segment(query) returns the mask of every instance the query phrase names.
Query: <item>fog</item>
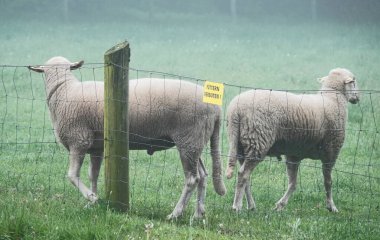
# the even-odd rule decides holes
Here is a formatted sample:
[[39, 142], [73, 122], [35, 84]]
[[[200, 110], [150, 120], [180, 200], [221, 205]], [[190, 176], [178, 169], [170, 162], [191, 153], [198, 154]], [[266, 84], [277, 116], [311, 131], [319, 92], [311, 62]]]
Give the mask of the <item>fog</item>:
[[156, 18], [173, 15], [216, 15], [224, 18], [228, 21], [238, 21], [241, 19], [249, 20], [253, 22], [271, 21], [273, 22], [326, 21], [338, 21], [344, 23], [374, 23], [378, 24], [380, 19], [380, 2], [376, 0], [268, 0], [198, 0], [190, 1], [168, 0], [113, 0], [109, 1], [101, 0], [18, 0], [10, 1], [2, 0], [0, 3], [1, 20], [3, 24], [8, 21], [19, 20], [61, 21], [65, 22], [78, 21], [112, 21], [141, 20], [150, 21], [154, 24]]
[[256, 74], [256, 83], [264, 83], [268, 77], [277, 78], [280, 73], [288, 79], [298, 78], [311, 72], [317, 76], [336, 66], [342, 66], [369, 73], [378, 60], [380, 45], [380, 1], [376, 0], [208, 0], [179, 1], [171, 0], [109, 0], [18, 0], [10, 1], [0, 0], [0, 64], [28, 65], [44, 63], [49, 58], [56, 55], [64, 56], [74, 61], [83, 59], [87, 62], [103, 62], [103, 53], [117, 43], [126, 40], [130, 42], [132, 51], [131, 66], [138, 68], [182, 74], [228, 82], [234, 78], [249, 79], [252, 74]]
[[358, 22], [378, 22], [380, 19], [378, 12], [380, 9], [380, 2], [376, 0], [286, 0], [279, 1], [277, 0], [196, 0], [192, 1], [160, 0], [143, 0], [139, 1], [125, 0], [113, 0], [109, 1], [93, 0], [89, 1], [83, 0], [50, 0], [52, 1], [26, 0], [8, 1], [2, 0], [0, 3], [1, 18], [3, 23], [7, 20], [13, 20], [22, 19], [26, 20], [37, 19], [44, 21], [110, 21], [131, 19], [139, 17], [153, 21], [158, 16], [174, 14], [194, 15], [219, 15], [224, 16], [227, 20], [237, 21], [240, 19], [248, 19], [254, 22], [267, 21], [332, 21], [349, 22], [353, 23]]

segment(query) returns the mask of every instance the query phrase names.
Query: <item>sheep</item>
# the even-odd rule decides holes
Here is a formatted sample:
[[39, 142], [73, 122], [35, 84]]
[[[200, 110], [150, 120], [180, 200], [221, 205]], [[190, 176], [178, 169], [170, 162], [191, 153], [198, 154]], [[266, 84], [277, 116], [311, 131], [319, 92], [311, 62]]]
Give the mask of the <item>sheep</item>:
[[276, 203], [275, 210], [280, 211], [286, 206], [289, 198], [296, 188], [297, 172], [301, 160], [305, 158], [322, 160], [322, 169], [326, 194], [327, 209], [332, 212], [339, 212], [333, 201], [331, 189], [332, 183], [331, 172], [345, 139], [345, 126], [347, 118], [347, 101], [355, 105], [359, 100], [359, 96], [354, 75], [347, 69], [337, 68], [330, 71], [327, 77], [320, 78], [321, 88], [317, 94], [304, 94], [300, 95], [287, 92], [264, 90], [250, 90], [235, 97], [230, 103], [227, 110], [227, 114], [229, 146], [229, 158], [226, 175], [229, 180], [233, 175], [233, 169], [238, 159], [241, 166], [239, 170], [234, 199], [232, 208], [237, 211], [241, 211], [242, 205], [243, 189], [245, 192], [248, 209], [256, 209], [255, 203], [251, 193], [250, 176], [254, 168], [267, 156], [279, 157], [285, 154], [288, 178], [288, 186], [287, 190], [280, 200]]
[[[129, 80], [129, 146], [131, 150], [146, 150], [150, 154], [176, 146], [182, 162], [185, 178], [185, 183], [179, 201], [167, 219], [176, 218], [182, 214], [195, 187], [198, 187], [197, 204], [194, 217], [200, 218], [205, 214], [204, 203], [207, 172], [200, 157], [205, 144], [210, 141], [211, 154], [213, 166], [213, 180], [215, 191], [220, 195], [225, 195], [226, 189], [222, 180], [219, 139], [221, 111], [220, 107], [202, 102], [203, 87], [186, 81], [148, 78], [148, 79]], [[97, 202], [97, 181], [103, 156], [103, 125], [104, 87], [103, 82], [95, 81], [79, 82], [70, 70], [81, 68], [83, 61], [72, 63], [64, 57], [53, 57], [42, 66], [29, 66], [30, 70], [45, 74], [45, 87], [47, 98], [47, 103], [56, 137], [69, 152], [70, 158], [68, 177], [72, 184], [91, 202]], [[91, 182], [91, 190], [84, 185], [80, 179], [80, 169], [86, 153], [90, 154], [89, 178]]]

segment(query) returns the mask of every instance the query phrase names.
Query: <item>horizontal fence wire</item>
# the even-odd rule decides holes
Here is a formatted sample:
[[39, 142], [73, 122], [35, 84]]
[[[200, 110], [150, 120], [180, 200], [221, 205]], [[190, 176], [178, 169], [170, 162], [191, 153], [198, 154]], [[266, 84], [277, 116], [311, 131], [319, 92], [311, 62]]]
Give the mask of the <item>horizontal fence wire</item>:
[[[18, 202], [27, 197], [71, 201], [75, 207], [78, 201], [85, 203], [83, 196], [67, 179], [70, 155], [63, 131], [71, 131], [70, 126], [76, 127], [75, 119], [82, 114], [76, 107], [94, 105], [100, 115], [98, 119], [84, 119], [93, 127], [91, 141], [102, 148], [103, 140], [102, 113], [105, 102], [102, 91], [104, 72], [104, 63], [90, 63], [75, 71], [61, 70], [67, 66], [54, 66], [52, 78], [31, 71], [26, 66], [0, 65], [0, 168], [0, 197], [11, 193]], [[236, 164], [233, 180], [228, 180], [223, 176], [217, 176], [226, 183], [227, 195], [223, 197], [217, 196], [209, 183], [205, 201], [207, 217], [219, 225], [219, 231], [231, 235], [241, 234], [254, 236], [254, 231], [248, 226], [240, 230], [228, 226], [243, 219], [247, 221], [252, 218], [268, 222], [272, 219], [291, 219], [298, 214], [316, 221], [318, 233], [322, 227], [337, 221], [347, 226], [353, 238], [361, 231], [375, 231], [379, 221], [380, 188], [379, 137], [380, 90], [358, 90], [360, 98], [359, 104], [348, 106], [347, 125], [328, 130], [335, 134], [339, 131], [345, 133], [345, 140], [335, 164], [327, 163], [333, 165], [333, 190], [334, 200], [340, 211], [339, 215], [327, 215], [325, 208], [325, 194], [322, 171], [324, 165], [318, 160], [305, 159], [300, 164], [297, 190], [290, 199], [287, 207], [290, 214], [275, 215], [272, 209], [277, 201], [287, 189], [286, 159], [267, 156], [262, 159], [247, 156], [244, 161], [264, 161], [251, 173], [250, 182], [258, 210], [251, 212], [243, 209], [240, 215], [231, 210], [240, 164]], [[131, 213], [150, 218], [164, 218], [173, 210], [184, 186], [184, 175], [194, 174], [186, 171], [181, 163], [179, 151], [186, 151], [185, 155], [201, 150], [201, 157], [209, 177], [212, 178], [212, 150], [209, 145], [210, 136], [201, 131], [199, 139], [190, 140], [186, 138], [195, 134], [198, 128], [207, 128], [213, 115], [200, 110], [202, 97], [198, 91], [202, 89], [206, 79], [129, 67], [129, 103], [131, 123], [129, 132], [130, 140], [130, 173]], [[234, 97], [247, 91], [257, 92], [261, 90], [300, 95], [299, 107], [310, 94], [319, 95], [318, 89], [263, 89], [224, 83], [223, 103], [221, 107], [220, 154], [224, 170], [230, 157], [229, 152], [227, 107]], [[281, 131], [308, 134], [319, 134], [324, 131], [321, 126], [304, 128], [297, 126], [285, 125], [280, 127]], [[67, 119], [55, 119], [51, 110], [63, 105], [73, 108], [72, 112], [65, 112]], [[91, 168], [90, 159], [86, 156], [81, 177], [85, 185], [90, 186], [86, 168]], [[98, 194], [101, 202], [104, 197], [104, 176], [101, 170], [98, 182]], [[177, 127], [184, 130], [174, 139], [165, 135], [165, 130]], [[191, 199], [184, 214], [190, 217], [196, 205], [196, 201]], [[73, 77], [83, 84], [78, 88], [69, 88]], [[281, 235], [281, 231], [287, 231], [278, 223], [270, 226]], [[54, 77], [64, 79], [60, 84], [47, 85]], [[101, 149], [92, 155], [98, 159], [103, 157]], [[64, 123], [60, 129], [55, 129], [53, 121]], [[179, 87], [170, 89], [172, 81], [179, 82]], [[188, 81], [198, 86], [190, 91]], [[150, 119], [167, 119], [159, 124]], [[155, 79], [165, 79], [158, 87]], [[344, 109], [337, 109], [336, 114], [345, 114]], [[67, 98], [73, 94], [79, 95], [77, 99]], [[203, 140], [203, 146], [194, 140]], [[335, 91], [322, 91], [328, 95]], [[185, 101], [184, 95], [193, 97]], [[122, 181], [111, 177], [111, 181]], [[74, 133], [81, 134], [79, 128]], [[300, 148], [308, 145], [301, 143]]]

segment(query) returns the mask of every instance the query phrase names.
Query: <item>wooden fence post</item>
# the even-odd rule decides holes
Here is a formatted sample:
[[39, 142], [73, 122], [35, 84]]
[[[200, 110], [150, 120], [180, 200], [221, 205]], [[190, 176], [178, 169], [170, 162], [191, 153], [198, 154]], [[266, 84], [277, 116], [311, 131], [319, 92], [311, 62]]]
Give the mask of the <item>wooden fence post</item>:
[[118, 44], [107, 51], [104, 56], [105, 68], [104, 72], [105, 76], [104, 97], [104, 138], [105, 172], [105, 179], [106, 199], [112, 208], [121, 211], [129, 211], [129, 142], [128, 119], [128, 77], [130, 54], [129, 42], [125, 42]]

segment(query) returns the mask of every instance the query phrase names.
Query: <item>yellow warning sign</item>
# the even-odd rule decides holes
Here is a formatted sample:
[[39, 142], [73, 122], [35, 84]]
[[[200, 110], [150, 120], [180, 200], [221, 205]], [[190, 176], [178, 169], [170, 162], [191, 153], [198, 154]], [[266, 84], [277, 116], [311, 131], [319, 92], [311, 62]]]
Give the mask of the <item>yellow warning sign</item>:
[[224, 90], [224, 86], [222, 83], [218, 83], [214, 82], [206, 81], [204, 85], [204, 89], [203, 102], [218, 105], [220, 105], [221, 107], [222, 103]]

